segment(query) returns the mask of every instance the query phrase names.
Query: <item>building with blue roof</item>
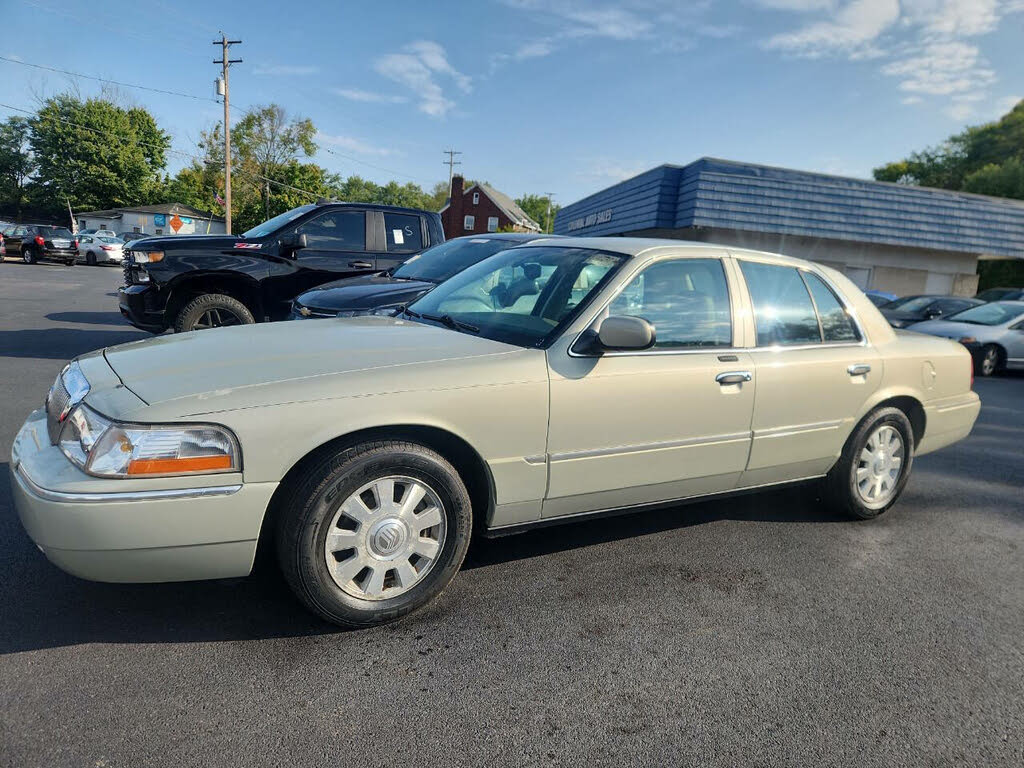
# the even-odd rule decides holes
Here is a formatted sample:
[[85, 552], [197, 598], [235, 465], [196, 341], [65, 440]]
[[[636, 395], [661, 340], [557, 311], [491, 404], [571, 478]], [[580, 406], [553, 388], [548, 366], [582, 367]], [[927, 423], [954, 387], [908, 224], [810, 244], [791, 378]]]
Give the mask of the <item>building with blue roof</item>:
[[976, 292], [978, 258], [1024, 258], [1024, 202], [960, 192], [864, 180], [704, 157], [687, 165], [661, 165], [562, 208], [555, 219], [554, 232], [563, 235], [668, 237], [776, 252], [822, 263], [841, 270], [860, 287], [884, 290], [903, 295], [922, 293], [972, 295]]

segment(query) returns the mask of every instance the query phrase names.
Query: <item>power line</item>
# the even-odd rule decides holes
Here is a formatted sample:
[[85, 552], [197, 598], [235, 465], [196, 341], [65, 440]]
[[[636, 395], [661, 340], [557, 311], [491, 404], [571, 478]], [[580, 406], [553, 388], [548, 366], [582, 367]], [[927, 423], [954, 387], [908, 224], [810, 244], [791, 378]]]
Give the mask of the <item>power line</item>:
[[71, 71], [54, 67], [23, 61], [9, 57], [0, 55], [0, 60], [19, 65], [62, 74], [74, 77], [87, 79], [122, 87], [133, 88], [166, 95], [171, 95], [201, 101], [209, 101], [215, 103], [219, 103], [216, 99], [175, 91], [128, 83]]
[[448, 159], [443, 163], [449, 167], [449, 197], [451, 196], [453, 176], [454, 174], [454, 166], [463, 164], [459, 161], [455, 161], [455, 156], [463, 154], [461, 151], [456, 151], [452, 149], [443, 150], [443, 154], [448, 154]]

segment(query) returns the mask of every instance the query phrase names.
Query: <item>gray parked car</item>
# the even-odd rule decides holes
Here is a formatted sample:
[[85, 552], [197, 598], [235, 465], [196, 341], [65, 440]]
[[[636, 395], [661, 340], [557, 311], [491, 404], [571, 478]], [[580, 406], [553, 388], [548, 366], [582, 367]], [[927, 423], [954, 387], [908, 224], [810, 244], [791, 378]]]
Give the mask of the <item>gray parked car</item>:
[[971, 351], [977, 374], [984, 376], [989, 376], [1001, 369], [1024, 369], [1024, 301], [999, 301], [979, 305], [953, 315], [944, 320], [930, 320], [912, 325], [908, 330], [956, 339]]

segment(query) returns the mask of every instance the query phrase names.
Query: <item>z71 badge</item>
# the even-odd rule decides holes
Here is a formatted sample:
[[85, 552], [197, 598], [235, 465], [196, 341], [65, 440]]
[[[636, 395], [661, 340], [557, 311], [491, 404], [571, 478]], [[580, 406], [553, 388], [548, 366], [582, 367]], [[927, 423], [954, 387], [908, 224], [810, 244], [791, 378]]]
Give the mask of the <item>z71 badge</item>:
[[234, 248], [239, 249], [261, 249], [261, 243], [255, 243], [237, 242], [234, 244]]

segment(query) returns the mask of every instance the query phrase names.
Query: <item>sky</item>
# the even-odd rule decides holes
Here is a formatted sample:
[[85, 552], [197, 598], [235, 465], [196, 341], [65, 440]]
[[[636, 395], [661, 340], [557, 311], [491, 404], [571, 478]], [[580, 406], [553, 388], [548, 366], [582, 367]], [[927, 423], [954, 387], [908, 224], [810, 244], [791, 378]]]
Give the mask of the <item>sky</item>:
[[[0, 59], [0, 102], [32, 111], [43, 97], [73, 88], [85, 97], [111, 85], [37, 68], [33, 64], [187, 95], [182, 97], [119, 85], [116, 98], [151, 110], [180, 153], [195, 153], [198, 134], [223, 116], [214, 94], [219, 31], [244, 42], [232, 49], [231, 96], [233, 121], [249, 106], [277, 102], [291, 115], [311, 118], [319, 131], [317, 162], [335, 173], [419, 184], [426, 189], [447, 177], [444, 149], [461, 150], [459, 171], [512, 195], [551, 193], [564, 205], [662, 163], [686, 163], [705, 155], [865, 178], [877, 166], [938, 142], [967, 125], [996, 119], [1024, 95], [1024, 0], [598, 0], [478, 0], [467, 2], [391, 2], [223, 0], [217, 3], [180, 0], [0, 0], [3, 33]], [[171, 155], [172, 172], [188, 160], [182, 155]]]

